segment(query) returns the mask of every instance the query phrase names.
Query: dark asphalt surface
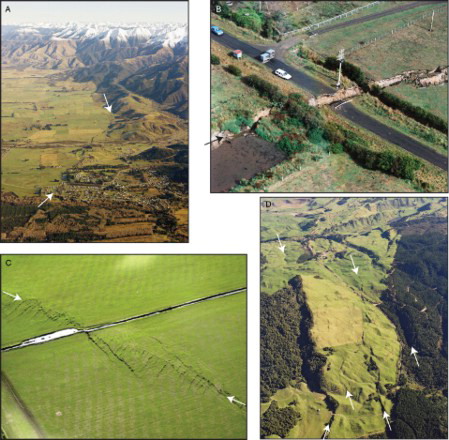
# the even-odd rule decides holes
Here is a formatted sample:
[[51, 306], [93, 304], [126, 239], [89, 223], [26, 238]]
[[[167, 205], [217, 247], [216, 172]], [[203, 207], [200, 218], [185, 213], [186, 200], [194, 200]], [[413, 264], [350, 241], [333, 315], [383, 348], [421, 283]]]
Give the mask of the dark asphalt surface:
[[[389, 142], [396, 145], [417, 156], [446, 171], [448, 168], [448, 158], [440, 154], [423, 144], [396, 130], [385, 125], [357, 109], [353, 104], [347, 103], [338, 108], [333, 110], [352, 122], [374, 133]], [[292, 75], [291, 81], [300, 87], [316, 95], [327, 93], [334, 93], [335, 89], [325, 85], [304, 72], [294, 68], [277, 59], [273, 59], [266, 64], [269, 69], [274, 70], [280, 68], [285, 70]], [[211, 33], [211, 38], [220, 44], [233, 50], [240, 49], [246, 55], [257, 59], [261, 52], [268, 47], [251, 45], [227, 34], [221, 36], [217, 36]]]
[[336, 24], [320, 29], [318, 27], [316, 31], [312, 31], [314, 35], [319, 35], [330, 32], [336, 29], [342, 28], [356, 24], [362, 23], [390, 15], [394, 13], [405, 11], [411, 9], [428, 4], [445, 3], [445, 0], [438, 0], [434, 1], [418, 1], [402, 5], [380, 12], [357, 18]]

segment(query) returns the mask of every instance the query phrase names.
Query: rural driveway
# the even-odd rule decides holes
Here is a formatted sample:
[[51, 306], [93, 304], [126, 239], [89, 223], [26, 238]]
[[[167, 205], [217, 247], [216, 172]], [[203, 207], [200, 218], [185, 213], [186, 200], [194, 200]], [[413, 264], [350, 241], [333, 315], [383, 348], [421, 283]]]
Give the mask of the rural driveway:
[[[398, 146], [420, 158], [425, 160], [438, 167], [446, 171], [448, 167], [448, 159], [425, 145], [406, 135], [384, 124], [360, 111], [352, 103], [348, 103], [333, 110], [352, 122], [372, 132], [387, 141]], [[273, 70], [280, 68], [289, 72], [292, 76], [291, 80], [299, 87], [308, 91], [315, 95], [335, 92], [335, 90], [310, 76], [304, 72], [289, 65], [278, 59], [274, 59], [266, 63], [268, 67]], [[211, 38], [218, 43], [233, 50], [240, 49], [244, 54], [253, 58], [257, 58], [260, 53], [268, 47], [266, 46], [252, 45], [227, 34], [220, 36], [211, 33]]]

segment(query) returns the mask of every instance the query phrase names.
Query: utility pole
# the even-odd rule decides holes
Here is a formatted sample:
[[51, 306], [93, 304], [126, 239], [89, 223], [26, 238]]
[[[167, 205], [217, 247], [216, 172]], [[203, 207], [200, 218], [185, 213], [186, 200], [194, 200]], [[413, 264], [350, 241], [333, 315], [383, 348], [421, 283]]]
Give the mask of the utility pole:
[[341, 78], [342, 64], [344, 60], [344, 49], [341, 49], [339, 52], [337, 59], [340, 62], [339, 67], [338, 79], [337, 84], [337, 88], [340, 88], [341, 84]]
[[432, 15], [431, 25], [430, 28], [430, 33], [431, 31], [432, 33], [434, 20], [435, 10], [433, 10]]

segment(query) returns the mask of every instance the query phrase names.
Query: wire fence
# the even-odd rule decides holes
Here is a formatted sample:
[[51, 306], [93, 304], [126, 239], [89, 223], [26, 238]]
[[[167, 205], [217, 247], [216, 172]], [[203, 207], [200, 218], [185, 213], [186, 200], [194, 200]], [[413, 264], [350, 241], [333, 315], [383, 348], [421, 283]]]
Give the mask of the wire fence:
[[[345, 55], [348, 55], [356, 51], [363, 49], [368, 46], [376, 43], [381, 40], [394, 36], [396, 33], [401, 31], [426, 18], [431, 17], [433, 13], [445, 8], [448, 8], [446, 4], [435, 8], [431, 11], [413, 17], [413, 19], [406, 22], [386, 32], [379, 34], [367, 41], [363, 41], [349, 49], [345, 49]], [[429, 23], [429, 30], [430, 28], [430, 21]]]
[[281, 34], [283, 37], [289, 35], [296, 33], [305, 32], [315, 29], [333, 22], [353, 15], [361, 11], [374, 6], [382, 2], [380, 1], [376, 1], [360, 7], [359, 7], [331, 18], [315, 24], [311, 24], [303, 28], [290, 31]]
[[334, 21], [348, 17], [353, 15], [361, 11], [375, 6], [376, 5], [381, 3], [380, 1], [376, 1], [366, 5], [356, 8], [347, 12], [323, 21], [318, 23], [312, 24], [306, 27], [301, 29], [300, 31], [306, 32], [310, 30], [316, 29], [324, 25], [330, 24]]

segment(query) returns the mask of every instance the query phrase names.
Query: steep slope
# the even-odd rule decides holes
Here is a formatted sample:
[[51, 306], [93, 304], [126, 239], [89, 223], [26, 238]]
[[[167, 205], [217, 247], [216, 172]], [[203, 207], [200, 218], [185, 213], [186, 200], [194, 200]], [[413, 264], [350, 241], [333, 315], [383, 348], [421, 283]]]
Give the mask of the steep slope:
[[164, 109], [183, 118], [187, 118], [187, 72], [188, 68], [187, 53], [187, 26], [174, 24], [141, 26], [142, 25], [82, 25], [73, 23], [68, 25], [28, 26], [5, 26], [2, 30], [2, 61], [6, 66], [11, 65], [30, 66], [41, 69], [77, 69], [74, 73], [75, 81], [95, 81], [99, 92], [120, 83], [128, 92], [134, 92], [163, 105]]

